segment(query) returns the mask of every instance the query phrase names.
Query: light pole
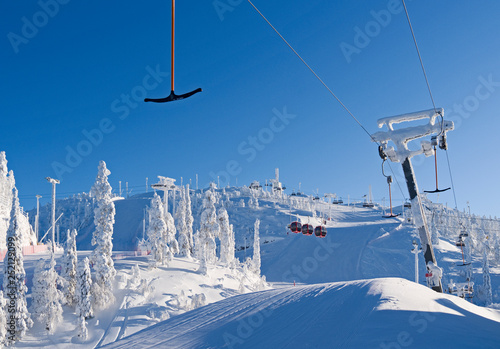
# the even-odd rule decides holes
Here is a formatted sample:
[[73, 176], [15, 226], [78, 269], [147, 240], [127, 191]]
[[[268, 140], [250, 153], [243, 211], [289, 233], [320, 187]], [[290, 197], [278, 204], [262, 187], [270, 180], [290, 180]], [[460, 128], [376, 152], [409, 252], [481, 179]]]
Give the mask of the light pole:
[[51, 227], [52, 231], [52, 253], [56, 252], [55, 251], [55, 214], [56, 194], [56, 184], [60, 184], [59, 180], [48, 177], [46, 177], [46, 180], [52, 184], [52, 217], [51, 221], [52, 225]]
[[43, 197], [40, 195], [36, 195], [37, 201], [37, 213], [35, 219], [35, 232], [37, 244], [38, 244], [39, 240], [39, 199]]

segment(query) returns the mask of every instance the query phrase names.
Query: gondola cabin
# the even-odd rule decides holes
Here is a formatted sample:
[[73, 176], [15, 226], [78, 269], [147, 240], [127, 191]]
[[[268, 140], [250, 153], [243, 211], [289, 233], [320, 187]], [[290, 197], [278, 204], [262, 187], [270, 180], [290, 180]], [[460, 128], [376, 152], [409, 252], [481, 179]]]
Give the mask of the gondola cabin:
[[290, 224], [290, 230], [294, 233], [300, 233], [302, 230], [302, 224], [299, 222], [295, 221]]
[[317, 226], [314, 231], [314, 232], [317, 238], [318, 237], [322, 238], [326, 237], [327, 231], [326, 227], [324, 226]]
[[305, 235], [312, 235], [314, 231], [314, 227], [312, 225], [308, 224], [304, 224], [303, 226], [302, 224], [302, 233]]

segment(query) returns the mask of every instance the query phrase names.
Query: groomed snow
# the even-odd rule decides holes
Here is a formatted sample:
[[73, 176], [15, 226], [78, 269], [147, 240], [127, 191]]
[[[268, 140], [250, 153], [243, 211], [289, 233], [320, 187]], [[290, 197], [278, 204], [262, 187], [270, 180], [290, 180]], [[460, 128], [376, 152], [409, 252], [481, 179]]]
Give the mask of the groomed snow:
[[417, 348], [497, 348], [500, 341], [500, 311], [479, 307], [457, 297], [437, 293], [425, 287], [400, 278], [384, 278], [368, 280], [290, 287], [236, 296], [195, 310], [165, 321], [110, 345], [105, 348], [321, 348], [394, 348], [411, 346]]

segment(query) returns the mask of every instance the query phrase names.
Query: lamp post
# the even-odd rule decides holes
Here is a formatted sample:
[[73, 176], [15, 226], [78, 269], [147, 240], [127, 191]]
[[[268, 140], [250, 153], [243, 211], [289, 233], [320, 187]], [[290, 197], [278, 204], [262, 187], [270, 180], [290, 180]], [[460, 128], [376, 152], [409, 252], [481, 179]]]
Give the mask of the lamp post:
[[52, 184], [52, 216], [51, 220], [52, 238], [52, 253], [54, 253], [55, 249], [55, 214], [56, 194], [56, 184], [60, 184], [59, 180], [48, 177], [45, 177], [47, 181]]

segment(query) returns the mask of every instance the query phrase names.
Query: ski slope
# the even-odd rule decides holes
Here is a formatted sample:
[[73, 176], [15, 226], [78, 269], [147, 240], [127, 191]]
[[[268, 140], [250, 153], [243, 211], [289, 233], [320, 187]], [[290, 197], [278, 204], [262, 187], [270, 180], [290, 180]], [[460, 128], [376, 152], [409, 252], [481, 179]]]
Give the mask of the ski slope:
[[[260, 196], [258, 207], [250, 204], [248, 188], [231, 188], [226, 190], [229, 200], [226, 204], [230, 222], [234, 226], [237, 256], [241, 262], [253, 255], [253, 224], [257, 218], [261, 221], [260, 232], [262, 271], [270, 285], [256, 286], [261, 281], [248, 279], [240, 268], [232, 269], [217, 265], [211, 265], [209, 277], [196, 272], [199, 266], [196, 260], [177, 258], [168, 266], [152, 269], [148, 265], [148, 257], [130, 257], [142, 237], [144, 208], [148, 206], [153, 193], [140, 194], [115, 201], [116, 213], [113, 240], [117, 279], [115, 291], [116, 303], [104, 311], [96, 311], [96, 317], [88, 321], [89, 339], [83, 343], [76, 338], [73, 309], [64, 307], [65, 323], [55, 335], [48, 336], [40, 326], [31, 329], [18, 347], [54, 348], [134, 347], [227, 348], [284, 347], [298, 348], [317, 347], [381, 348], [426, 347], [498, 347], [500, 328], [499, 312], [491, 308], [480, 307], [457, 297], [433, 292], [425, 286], [425, 268], [422, 254], [419, 255], [419, 284], [413, 283], [415, 273], [412, 240], [419, 239], [412, 224], [403, 218], [382, 218], [382, 208], [364, 208], [360, 205], [332, 205], [306, 197], [294, 205], [276, 198]], [[444, 269], [443, 284], [445, 288], [451, 280], [464, 282], [461, 250], [453, 243], [457, 233], [450, 226], [435, 248], [438, 265]], [[61, 202], [61, 211], [66, 215], [82, 213], [76, 220], [80, 224], [78, 249], [91, 248], [90, 241], [93, 225], [87, 210], [90, 204], [75, 199]], [[290, 232], [286, 226], [293, 220], [318, 225], [326, 218], [327, 235], [324, 239]], [[493, 262], [490, 269], [494, 303], [499, 303], [500, 268]], [[472, 256], [472, 266], [475, 288], [482, 285], [481, 256]], [[192, 198], [195, 231], [199, 223], [201, 200], [195, 192]], [[26, 264], [30, 291], [35, 256], [28, 256]], [[133, 282], [132, 267], [137, 264], [140, 268], [142, 287]], [[173, 198], [169, 197], [169, 211], [173, 210]], [[194, 302], [198, 296], [205, 298], [203, 303]], [[79, 252], [80, 259], [89, 252]], [[473, 299], [474, 303], [482, 305], [481, 300]]]
[[290, 287], [236, 296], [172, 318], [110, 345], [105, 348], [317, 348], [392, 348], [399, 347], [432, 348], [468, 348], [472, 347], [497, 348], [500, 341], [500, 311], [482, 308], [457, 297], [437, 293], [423, 286], [398, 278], [377, 279]]

